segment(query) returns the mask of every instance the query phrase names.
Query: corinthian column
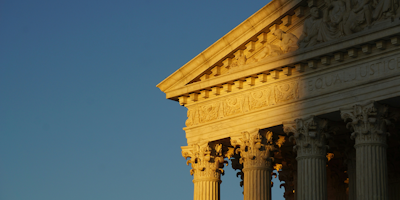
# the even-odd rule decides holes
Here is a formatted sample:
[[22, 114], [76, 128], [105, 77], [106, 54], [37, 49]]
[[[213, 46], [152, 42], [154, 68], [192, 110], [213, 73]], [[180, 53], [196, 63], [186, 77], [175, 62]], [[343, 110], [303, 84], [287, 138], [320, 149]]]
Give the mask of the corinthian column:
[[373, 102], [363, 105], [355, 105], [351, 108], [345, 109], [341, 109], [341, 113], [342, 119], [351, 121], [346, 125], [354, 131], [351, 135], [351, 138], [355, 139], [356, 159], [356, 195], [359, 200], [388, 200], [388, 172], [386, 147], [387, 149], [386, 141], [387, 135], [386, 126], [389, 122], [387, 119], [388, 108], [375, 102]]
[[326, 139], [328, 136], [326, 129], [327, 129], [327, 121], [312, 116], [305, 119], [297, 119], [293, 122], [284, 122], [284, 132], [288, 134], [293, 133], [294, 135], [290, 137], [291, 140], [295, 139], [296, 144], [293, 148], [297, 153], [296, 161], [297, 159], [297, 187], [296, 192], [297, 196], [297, 200], [327, 200], [326, 152]]
[[275, 149], [272, 144], [272, 132], [268, 132], [264, 135], [257, 130], [253, 132], [242, 132], [242, 137], [237, 140], [232, 140], [232, 144], [237, 147], [235, 152], [240, 154], [240, 158], [239, 162], [243, 165], [243, 172], [244, 200], [271, 200], [271, 184], [272, 162], [271, 151]]
[[218, 144], [213, 149], [207, 145], [201, 146], [197, 145], [193, 145], [190, 147], [182, 147], [182, 154], [186, 160], [189, 156], [191, 159], [187, 161], [187, 165], [191, 164], [192, 168], [190, 172], [194, 177], [193, 181], [194, 185], [194, 200], [220, 200], [220, 184], [221, 182], [220, 177], [223, 172], [223, 164], [227, 162], [222, 155], [222, 145]]

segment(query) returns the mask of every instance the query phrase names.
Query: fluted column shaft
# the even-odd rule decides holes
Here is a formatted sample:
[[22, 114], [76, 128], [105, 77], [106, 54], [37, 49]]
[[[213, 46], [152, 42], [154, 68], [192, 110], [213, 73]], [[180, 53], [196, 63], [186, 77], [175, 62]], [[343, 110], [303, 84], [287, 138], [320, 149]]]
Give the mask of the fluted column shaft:
[[244, 175], [244, 199], [247, 200], [271, 200], [270, 187], [271, 189], [271, 169], [265, 168], [245, 168], [243, 169]]
[[366, 134], [356, 138], [356, 146], [355, 144], [356, 152], [356, 177], [357, 183], [356, 187], [357, 200], [388, 200], [388, 180], [387, 161], [386, 144], [382, 142], [383, 143], [373, 143], [361, 141], [357, 142], [358, 138], [363, 137], [368, 137]]
[[311, 116], [311, 117], [303, 119], [296, 119], [295, 122], [284, 122], [284, 131], [287, 133], [291, 133], [295, 134], [290, 138], [295, 140], [296, 144], [293, 149], [297, 151], [297, 187], [296, 192], [297, 200], [327, 200], [327, 187], [326, 154], [326, 138], [329, 136], [327, 130], [328, 121]]
[[388, 173], [386, 143], [387, 135], [386, 125], [390, 123], [387, 119], [388, 107], [379, 104], [375, 102], [371, 102], [364, 105], [355, 105], [351, 108], [345, 109], [341, 109], [342, 118], [347, 121], [351, 121], [346, 126], [354, 131], [351, 135], [351, 138], [355, 139], [356, 159], [356, 192], [357, 200], [388, 200]]
[[221, 181], [217, 179], [200, 179], [196, 180], [197, 179], [193, 180], [194, 186], [194, 200], [219, 200], [220, 198], [220, 185]]
[[326, 157], [303, 157], [301, 158], [297, 158], [298, 164], [298, 181], [296, 193], [297, 193], [297, 199], [302, 200], [318, 200], [327, 199], [327, 189], [326, 166]]

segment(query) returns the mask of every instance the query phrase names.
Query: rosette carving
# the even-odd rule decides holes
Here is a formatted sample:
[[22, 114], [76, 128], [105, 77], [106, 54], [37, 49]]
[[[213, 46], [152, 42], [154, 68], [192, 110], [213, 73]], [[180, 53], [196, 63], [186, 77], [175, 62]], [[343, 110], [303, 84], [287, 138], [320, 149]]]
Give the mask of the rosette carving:
[[223, 168], [228, 162], [224, 160], [222, 149], [222, 144], [218, 144], [211, 148], [208, 144], [203, 146], [197, 145], [193, 145], [190, 147], [182, 147], [182, 156], [186, 159], [190, 157], [190, 160], [187, 161], [187, 165], [191, 164], [192, 169], [190, 171], [191, 175], [194, 175], [194, 180], [199, 179], [209, 178], [214, 179], [220, 179], [220, 175], [225, 173], [224, 172]]

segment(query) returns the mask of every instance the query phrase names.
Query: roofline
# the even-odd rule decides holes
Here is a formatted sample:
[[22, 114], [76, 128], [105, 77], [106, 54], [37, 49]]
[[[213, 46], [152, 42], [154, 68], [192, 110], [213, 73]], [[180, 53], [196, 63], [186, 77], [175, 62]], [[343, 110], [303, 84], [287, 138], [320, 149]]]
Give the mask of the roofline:
[[[286, 5], [284, 4], [294, 3], [295, 5], [301, 2], [303, 0], [272, 0], [272, 1], [259, 10], [237, 26], [202, 52], [188, 62], [157, 85], [156, 85], [161, 91], [166, 92], [171, 87], [179, 80], [181, 80], [189, 74], [194, 70], [202, 66], [206, 63], [213, 57], [217, 56], [219, 61], [221, 59], [227, 54], [221, 54], [220, 52], [228, 48], [232, 51], [233, 50], [241, 45], [239, 39], [245, 35], [236, 33], [238, 30], [241, 34], [244, 30], [248, 30], [255, 27], [266, 20], [270, 19], [270, 16], [276, 12], [282, 10], [277, 8]], [[284, 13], [277, 13], [278, 17]], [[260, 28], [260, 30], [253, 30], [259, 32], [264, 28]], [[278, 18], [276, 18], [271, 21], [272, 22]]]

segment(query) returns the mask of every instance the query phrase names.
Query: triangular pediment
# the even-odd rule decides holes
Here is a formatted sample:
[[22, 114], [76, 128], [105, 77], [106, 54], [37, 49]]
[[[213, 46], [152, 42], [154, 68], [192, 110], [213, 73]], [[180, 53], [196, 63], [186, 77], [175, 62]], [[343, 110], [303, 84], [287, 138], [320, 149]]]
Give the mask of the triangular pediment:
[[[221, 66], [236, 62], [235, 55], [238, 59], [238, 53], [241, 52], [249, 53], [249, 49], [252, 47], [254, 52], [260, 50], [260, 45], [263, 46], [268, 39], [273, 41], [274, 37], [272, 33], [275, 29], [280, 27], [278, 23], [283, 24], [282, 20], [286, 16], [290, 17], [295, 15], [295, 8], [305, 3], [299, 0], [274, 0], [254, 14], [201, 53], [157, 85], [163, 92], [167, 93], [167, 98], [172, 99], [176, 99], [177, 96], [173, 95], [168, 95], [169, 92], [174, 91], [188, 91], [186, 88], [191, 84], [198, 82], [202, 79], [205, 79], [204, 75], [212, 75], [206, 79], [219, 76], [219, 72], [213, 73], [214, 67], [222, 67], [221, 73], [233, 73], [241, 70], [242, 66], [237, 65], [237, 67], [228, 68]], [[287, 17], [283, 20], [292, 20]], [[285, 31], [291, 25], [287, 25]], [[297, 13], [302, 15], [304, 13]]]
[[[368, 8], [372, 15], [368, 17], [361, 12], [350, 11], [358, 7], [358, 2], [350, 2], [346, 5], [343, 1], [303, 0], [273, 0], [212, 45], [157, 85], [166, 95], [168, 99], [177, 100], [194, 94], [193, 99], [203, 91], [209, 91], [213, 88], [232, 84], [239, 81], [239, 88], [242, 81], [253, 81], [252, 76], [263, 83], [263, 75], [267, 75], [273, 78], [278, 78], [279, 72], [288, 75], [293, 67], [299, 72], [304, 72], [304, 65], [314, 70], [318, 64], [329, 65], [331, 58], [340, 61], [344, 58], [342, 52], [347, 52], [350, 57], [362, 46], [366, 46], [366, 52], [370, 51], [369, 45], [377, 41], [377, 48], [383, 41], [399, 33], [399, 25], [400, 7], [389, 0], [380, 1], [376, 7]], [[393, 44], [397, 45], [397, 35]]]

